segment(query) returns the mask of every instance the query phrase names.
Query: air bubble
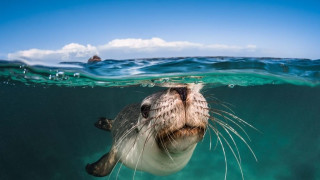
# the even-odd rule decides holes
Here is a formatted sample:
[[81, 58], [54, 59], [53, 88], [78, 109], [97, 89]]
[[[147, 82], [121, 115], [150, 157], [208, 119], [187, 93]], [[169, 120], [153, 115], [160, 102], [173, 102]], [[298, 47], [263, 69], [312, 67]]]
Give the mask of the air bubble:
[[230, 88], [234, 88], [235, 85], [233, 84], [229, 84], [228, 87]]
[[56, 76], [64, 76], [64, 72], [58, 72], [57, 71]]
[[72, 76], [77, 77], [79, 78], [80, 77], [80, 73], [74, 73], [75, 74]]

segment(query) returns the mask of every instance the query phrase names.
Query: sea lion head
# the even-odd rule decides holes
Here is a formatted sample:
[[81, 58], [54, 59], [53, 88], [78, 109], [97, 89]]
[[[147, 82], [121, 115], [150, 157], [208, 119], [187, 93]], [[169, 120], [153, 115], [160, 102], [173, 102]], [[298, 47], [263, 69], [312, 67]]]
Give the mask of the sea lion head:
[[141, 110], [140, 121], [149, 121], [149, 126], [147, 127], [152, 129], [154, 137], [158, 146], [161, 150], [169, 152], [171, 154], [183, 152], [194, 147], [204, 136], [208, 123], [209, 113], [207, 101], [200, 92], [200, 88], [196, 86], [187, 86], [183, 87], [171, 87], [164, 91], [153, 94], [144, 99], [141, 104]]

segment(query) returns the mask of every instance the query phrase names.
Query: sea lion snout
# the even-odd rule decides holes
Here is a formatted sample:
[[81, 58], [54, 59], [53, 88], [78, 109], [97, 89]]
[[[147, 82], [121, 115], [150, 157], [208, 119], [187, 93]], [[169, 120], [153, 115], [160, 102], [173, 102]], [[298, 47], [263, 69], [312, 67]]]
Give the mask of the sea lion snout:
[[160, 95], [158, 97], [151, 105], [151, 112], [150, 116], [152, 120], [156, 134], [156, 140], [160, 148], [173, 153], [181, 152], [193, 147], [198, 142], [203, 138], [205, 131], [207, 127], [209, 114], [207, 101], [199, 91], [189, 87], [172, 87]]

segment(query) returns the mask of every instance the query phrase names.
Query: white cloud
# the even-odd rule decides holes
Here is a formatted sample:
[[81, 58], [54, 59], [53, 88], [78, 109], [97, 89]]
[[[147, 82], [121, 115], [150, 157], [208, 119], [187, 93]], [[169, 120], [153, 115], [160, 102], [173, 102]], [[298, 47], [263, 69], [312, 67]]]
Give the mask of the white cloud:
[[97, 48], [89, 44], [86, 46], [79, 44], [75, 43], [71, 43], [66, 45], [60, 49], [56, 50], [50, 50], [34, 49], [24, 50], [13, 53], [9, 53], [8, 55], [8, 59], [11, 60], [17, 60], [38, 61], [44, 61], [57, 62], [75, 60], [75, 61], [79, 60], [81, 61], [85, 58], [92, 56], [94, 54], [98, 54]]
[[115, 39], [103, 45], [97, 46], [87, 45], [83, 45], [75, 43], [71, 43], [66, 45], [60, 49], [55, 50], [32, 49], [19, 51], [8, 54], [8, 60], [21, 60], [56, 63], [63, 61], [81, 61], [85, 62], [88, 58], [95, 54], [99, 55], [104, 59], [108, 58], [117, 59], [135, 58], [152, 57], [184, 56], [216, 56], [214, 55], [224, 56], [241, 55], [241, 56], [253, 54], [258, 48], [254, 45], [241, 46], [218, 44], [203, 44], [184, 41], [166, 41], [157, 37], [149, 39], [136, 39], [132, 38], [128, 39]]
[[121, 48], [139, 49], [148, 50], [154, 50], [162, 48], [177, 48], [182, 49], [180, 48], [200, 47], [201, 45], [202, 44], [187, 42], [189, 41], [179, 41], [167, 42], [162, 39], [158, 38], [144, 39], [134, 39], [131, 38], [127, 39], [117, 39], [113, 40], [106, 44], [102, 46], [99, 47], [102, 49]]

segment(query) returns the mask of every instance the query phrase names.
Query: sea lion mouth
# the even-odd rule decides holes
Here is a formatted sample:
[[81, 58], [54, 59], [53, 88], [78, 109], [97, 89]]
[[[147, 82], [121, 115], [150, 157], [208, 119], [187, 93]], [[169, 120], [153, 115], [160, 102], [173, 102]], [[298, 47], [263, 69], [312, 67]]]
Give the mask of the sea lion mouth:
[[180, 128], [170, 132], [166, 131], [162, 131], [164, 132], [158, 134], [156, 138], [157, 144], [158, 144], [160, 148], [170, 149], [171, 146], [175, 149], [179, 149], [181, 148], [176, 148], [182, 144], [183, 144], [184, 148], [180, 149], [183, 150], [190, 146], [191, 145], [195, 144], [203, 138], [205, 132], [205, 128], [199, 126], [195, 127], [187, 126], [189, 125], [184, 125], [184, 126]]
[[200, 127], [193, 127], [186, 125], [183, 126], [183, 127], [179, 129], [169, 133], [167, 136], [170, 136], [174, 138], [178, 138], [187, 136], [202, 135], [203, 135], [204, 131], [204, 128]]

